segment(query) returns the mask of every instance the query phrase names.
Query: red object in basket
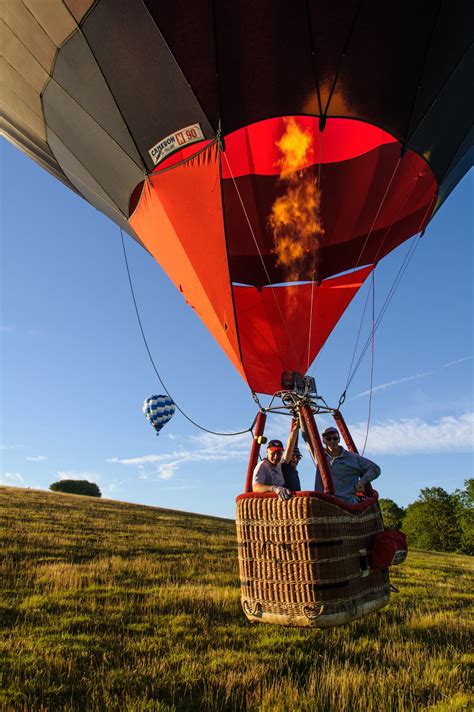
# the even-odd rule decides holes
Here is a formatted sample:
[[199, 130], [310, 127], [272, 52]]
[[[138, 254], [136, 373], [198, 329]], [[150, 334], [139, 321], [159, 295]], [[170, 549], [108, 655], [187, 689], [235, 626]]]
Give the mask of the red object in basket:
[[374, 568], [381, 569], [394, 565], [401, 564], [406, 560], [408, 552], [407, 541], [405, 534], [398, 530], [394, 529], [390, 529], [376, 534], [372, 543], [370, 558], [372, 567]]

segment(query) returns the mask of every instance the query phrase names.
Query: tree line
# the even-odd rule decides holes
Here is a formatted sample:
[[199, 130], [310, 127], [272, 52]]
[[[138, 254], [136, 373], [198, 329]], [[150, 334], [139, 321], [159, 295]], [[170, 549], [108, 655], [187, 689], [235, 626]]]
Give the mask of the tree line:
[[456, 489], [451, 495], [441, 487], [422, 488], [418, 499], [404, 509], [400, 507], [391, 499], [379, 499], [385, 527], [402, 529], [406, 535], [409, 543], [413, 548], [446, 552], [456, 552], [474, 555], [474, 478], [465, 480], [464, 489]]

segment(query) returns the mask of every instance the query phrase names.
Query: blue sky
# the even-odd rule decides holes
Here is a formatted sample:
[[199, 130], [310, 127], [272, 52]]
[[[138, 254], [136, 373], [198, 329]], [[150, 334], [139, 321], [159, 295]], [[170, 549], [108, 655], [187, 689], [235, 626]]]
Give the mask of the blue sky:
[[[105, 497], [233, 518], [235, 497], [243, 488], [251, 436], [221, 438], [199, 431], [178, 413], [157, 438], [141, 412], [144, 398], [163, 391], [150, 365], [137, 323], [124, 263], [119, 228], [7, 143], [2, 140], [1, 291], [1, 484], [45, 489], [60, 477], [96, 481]], [[416, 499], [421, 487], [439, 485], [451, 492], [472, 475], [473, 427], [473, 174], [471, 170], [429, 225], [376, 334], [372, 415], [366, 454], [383, 467], [377, 490], [403, 506]], [[169, 391], [183, 410], [207, 429], [225, 431], [247, 429], [256, 414], [255, 405], [245, 384], [161, 269], [145, 251], [127, 237], [127, 250], [139, 309], [152, 354]], [[339, 323], [311, 371], [328, 403], [336, 405], [344, 388], [368, 287], [367, 283]], [[363, 446], [367, 420], [371, 360], [368, 352], [351, 385], [343, 411], [358, 444]], [[410, 244], [406, 242], [378, 266], [375, 278], [376, 312], [381, 308]], [[269, 419], [268, 435], [285, 438], [289, 422], [284, 417]], [[307, 453], [299, 467], [303, 486], [311, 489], [315, 474]], [[362, 344], [370, 329], [368, 313], [362, 328]]]

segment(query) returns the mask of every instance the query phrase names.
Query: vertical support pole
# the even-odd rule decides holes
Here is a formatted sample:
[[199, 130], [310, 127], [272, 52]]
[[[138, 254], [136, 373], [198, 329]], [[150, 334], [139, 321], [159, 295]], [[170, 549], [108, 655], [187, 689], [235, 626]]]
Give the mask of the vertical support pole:
[[[351, 435], [344, 418], [339, 410], [336, 410], [332, 413], [337, 426], [341, 433], [344, 441], [348, 450], [351, 452], [358, 454], [358, 450]], [[365, 496], [373, 496], [373, 488], [369, 482], [365, 487]]]
[[257, 464], [259, 454], [261, 445], [261, 436], [263, 435], [266, 421], [266, 413], [261, 410], [257, 416], [254, 432], [254, 438], [252, 444], [250, 453], [245, 485], [245, 493], [248, 493], [252, 491], [252, 482], [253, 472]]
[[325, 453], [319, 433], [311, 408], [307, 405], [303, 405], [300, 410], [305, 426], [306, 432], [308, 436], [310, 445], [317, 462], [323, 485], [324, 493], [334, 495], [334, 488], [328, 464]]
[[348, 450], [351, 452], [358, 454], [358, 450], [349, 431], [346, 423], [344, 418], [339, 410], [336, 410], [332, 413], [337, 426], [341, 433], [344, 441]]

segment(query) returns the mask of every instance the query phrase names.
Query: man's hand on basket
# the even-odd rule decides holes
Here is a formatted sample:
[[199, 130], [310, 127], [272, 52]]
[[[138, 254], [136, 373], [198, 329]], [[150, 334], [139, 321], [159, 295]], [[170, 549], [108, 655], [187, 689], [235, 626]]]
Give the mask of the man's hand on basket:
[[276, 493], [281, 500], [285, 501], [290, 499], [291, 495], [291, 491], [288, 489], [284, 487], [280, 486], [272, 486], [272, 491]]

